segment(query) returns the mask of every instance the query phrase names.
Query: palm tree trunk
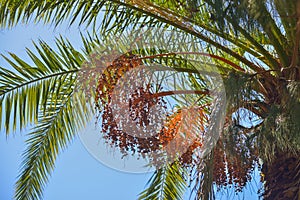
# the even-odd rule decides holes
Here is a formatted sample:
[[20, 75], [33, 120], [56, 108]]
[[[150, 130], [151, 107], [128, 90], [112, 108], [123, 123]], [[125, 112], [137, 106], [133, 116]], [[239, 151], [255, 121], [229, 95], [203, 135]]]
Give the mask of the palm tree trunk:
[[263, 164], [262, 172], [264, 175], [265, 179], [265, 186], [263, 196], [263, 200], [300, 200], [300, 156], [299, 152], [296, 154], [291, 155], [290, 153], [278, 153], [272, 162]]

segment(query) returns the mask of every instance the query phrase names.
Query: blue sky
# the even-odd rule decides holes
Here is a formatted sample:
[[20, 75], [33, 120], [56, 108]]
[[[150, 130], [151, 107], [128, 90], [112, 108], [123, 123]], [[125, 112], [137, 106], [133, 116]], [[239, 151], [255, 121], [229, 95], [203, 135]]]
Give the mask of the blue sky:
[[[79, 200], [85, 199], [90, 200], [98, 199], [109, 200], [131, 200], [136, 199], [138, 193], [142, 191], [146, 183], [152, 174], [132, 174], [117, 171], [103, 165], [89, 154], [77, 137], [70, 146], [59, 157], [56, 163], [56, 167], [44, 192], [44, 200], [62, 200], [66, 199]], [[42, 39], [46, 41], [50, 44], [53, 44], [55, 35], [57, 37], [59, 33], [68, 37], [75, 46], [80, 47], [80, 43], [79, 30], [75, 28], [67, 30], [66, 26], [58, 27], [56, 31], [53, 31], [53, 27], [38, 25], [31, 25], [20, 25], [10, 30], [0, 30], [0, 52], [3, 53], [10, 51], [15, 53], [23, 58], [27, 58], [25, 51], [25, 47], [32, 48], [32, 40]], [[21, 161], [21, 155], [25, 147], [26, 132], [31, 129], [28, 128], [21, 133], [18, 132], [6, 138], [5, 133], [1, 131], [0, 140], [0, 158], [1, 162], [0, 171], [0, 200], [5, 200], [12, 199], [15, 181], [18, 174]], [[246, 193], [236, 199], [243, 199], [243, 195], [247, 199], [257, 199], [255, 192], [256, 188], [248, 189]], [[0, 66], [7, 66], [2, 58], [0, 58]], [[233, 195], [229, 198], [223, 195], [222, 199], [233, 199]]]

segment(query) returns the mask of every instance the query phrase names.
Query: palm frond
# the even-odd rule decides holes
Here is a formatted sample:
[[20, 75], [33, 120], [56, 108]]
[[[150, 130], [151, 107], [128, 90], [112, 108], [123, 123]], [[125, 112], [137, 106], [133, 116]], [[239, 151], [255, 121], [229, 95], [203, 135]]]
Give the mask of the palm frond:
[[60, 87], [59, 94], [53, 93], [53, 97], [56, 101], [56, 105], [54, 105], [52, 100], [50, 97], [47, 103], [47, 108], [45, 113], [40, 113], [38, 125], [28, 134], [29, 138], [26, 142], [27, 143], [27, 147], [23, 155], [22, 167], [16, 185], [15, 199], [25, 199], [29, 200], [37, 199], [41, 199], [43, 190], [48, 180], [48, 178], [54, 168], [55, 161], [60, 151], [66, 148], [68, 144], [72, 141], [77, 132], [85, 125], [90, 116], [90, 112], [86, 106], [86, 99], [81, 94], [73, 92], [74, 86], [74, 79], [70, 76], [64, 80], [66, 84], [56, 87]]
[[260, 70], [254, 64], [238, 53], [230, 48], [237, 47], [258, 58], [263, 57], [262, 61], [265, 62], [275, 68], [278, 64], [273, 55], [268, 52], [260, 42], [261, 38], [248, 33], [248, 30], [244, 28], [232, 18], [227, 19], [231, 29], [225, 32], [221, 29], [209, 24], [214, 24], [210, 21], [207, 21], [209, 13], [209, 10], [200, 7], [197, 13], [198, 18], [189, 17], [184, 14], [191, 11], [186, 8], [182, 9], [182, 5], [178, 5], [174, 7], [178, 2], [151, 1], [147, 2], [143, 1], [134, 2], [120, 2], [110, 3], [104, 15], [104, 19], [101, 26], [102, 34], [107, 34], [111, 32], [118, 33], [118, 34], [129, 28], [138, 29], [145, 26], [150, 27], [162, 27], [166, 28], [171, 25], [179, 29], [200, 39], [205, 42], [207, 46], [211, 46], [220, 50], [224, 53], [230, 55], [231, 58], [236, 59], [247, 65], [255, 71]]
[[17, 181], [15, 199], [38, 199], [42, 198], [42, 192], [54, 167], [55, 161], [60, 151], [65, 148], [72, 140], [80, 128], [84, 126], [92, 113], [92, 109], [88, 110], [86, 98], [76, 87], [81, 84], [77, 81], [77, 74], [84, 59], [81, 53], [75, 50], [73, 46], [66, 40], [61, 37], [56, 40], [57, 53], [48, 45], [44, 42], [34, 43], [37, 53], [27, 49], [28, 54], [35, 66], [32, 66], [14, 54], [10, 53], [11, 58], [4, 56], [7, 61], [11, 65], [12, 69], [1, 68], [0, 72], [1, 94], [1, 103], [5, 109], [1, 109], [1, 121], [8, 135], [12, 128], [15, 130], [18, 124], [21, 128], [25, 126], [30, 122], [34, 122], [36, 125], [28, 135], [27, 143], [27, 147], [23, 155], [23, 160], [20, 174]]
[[12, 27], [20, 22], [24, 23], [28, 23], [32, 19], [36, 22], [43, 21], [45, 24], [50, 22], [57, 26], [64, 21], [68, 19], [71, 26], [77, 19], [80, 26], [86, 22], [86, 26], [96, 22], [97, 17], [101, 9], [104, 5], [106, 1], [98, 1], [88, 0], [80, 1], [74, 0], [68, 1], [64, 0], [54, 1], [44, 1], [26, 0], [22, 1], [16, 0], [2, 0], [0, 3], [0, 27]]
[[27, 52], [35, 66], [32, 66], [16, 55], [10, 52], [10, 58], [3, 55], [12, 68], [11, 70], [0, 67], [0, 85], [1, 89], [0, 96], [0, 103], [5, 109], [0, 109], [0, 128], [4, 126], [7, 134], [13, 129], [14, 131], [19, 126], [20, 129], [29, 123], [37, 123], [38, 115], [39, 110], [44, 110], [49, 94], [55, 93], [66, 77], [73, 75], [78, 71], [84, 57], [72, 47], [70, 43], [62, 38], [56, 40], [56, 43], [59, 53], [57, 53], [50, 48], [45, 42], [41, 41], [38, 44], [34, 43], [36, 50], [39, 54], [39, 58], [32, 50], [27, 49]]
[[179, 199], [183, 199], [183, 196], [185, 192], [187, 185], [185, 179], [186, 173], [184, 168], [180, 166], [176, 163], [172, 163], [172, 164], [164, 166], [161, 168], [156, 170], [155, 172], [148, 182], [149, 185], [147, 189], [140, 193], [139, 200], [160, 200]]
[[[15, 199], [38, 199], [42, 198], [42, 193], [50, 174], [54, 168], [55, 161], [60, 151], [65, 148], [72, 140], [76, 134], [86, 123], [89, 119], [94, 110], [89, 107], [91, 103], [80, 89], [82, 85], [78, 80], [80, 68], [85, 59], [82, 53], [76, 50], [68, 40], [61, 37], [56, 39], [56, 51], [43, 41], [34, 44], [37, 52], [27, 49], [27, 52], [34, 66], [32, 66], [14, 54], [10, 53], [11, 58], [4, 56], [7, 61], [11, 65], [12, 69], [0, 68], [0, 84], [1, 89], [0, 98], [2, 106], [0, 110], [1, 121], [8, 135], [12, 128], [15, 130], [18, 125], [22, 128], [30, 122], [34, 122], [36, 125], [28, 135], [27, 147], [23, 155], [23, 161], [21, 167], [21, 171], [16, 184]], [[85, 49], [86, 56], [91, 49]], [[91, 41], [85, 40], [87, 47]]]

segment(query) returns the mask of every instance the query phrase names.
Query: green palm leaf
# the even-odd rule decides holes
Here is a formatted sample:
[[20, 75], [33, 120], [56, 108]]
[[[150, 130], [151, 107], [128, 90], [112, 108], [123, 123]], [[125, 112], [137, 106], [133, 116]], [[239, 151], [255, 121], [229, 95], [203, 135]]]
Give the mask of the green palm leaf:
[[164, 166], [161, 168], [156, 170], [155, 172], [148, 182], [148, 188], [144, 190], [144, 191], [140, 193], [139, 200], [162, 200], [179, 199], [183, 199], [183, 196], [185, 192], [187, 186], [186, 182], [184, 178], [186, 174], [185, 169], [176, 163], [172, 163], [172, 164]]
[[63, 22], [64, 20], [69, 19], [69, 23], [72, 24], [77, 20], [79, 20], [79, 24], [84, 24], [88, 25], [95, 22], [100, 10], [104, 5], [106, 1], [100, 1], [96, 2], [89, 0], [80, 1], [74, 0], [68, 1], [64, 0], [54, 1], [44, 1], [26, 0], [22, 1], [16, 0], [0, 0], [0, 27], [12, 27], [20, 22], [27, 23], [32, 19], [36, 22], [43, 21], [46, 23], [51, 22], [56, 26]]
[[28, 135], [29, 138], [26, 140], [27, 148], [24, 153], [21, 171], [16, 184], [15, 199], [37, 199], [42, 198], [43, 189], [47, 182], [48, 178], [54, 167], [56, 158], [60, 151], [66, 147], [76, 134], [86, 123], [93, 112], [88, 105], [84, 94], [79, 92], [80, 84], [77, 79], [77, 74], [84, 57], [66, 40], [60, 38], [56, 40], [57, 53], [53, 49], [44, 42], [39, 40], [39, 44], [34, 44], [39, 55], [28, 49], [27, 52], [35, 66], [33, 67], [14, 54], [9, 55], [13, 58], [4, 57], [12, 67], [12, 70], [1, 68], [0, 74], [1, 92], [1, 103], [5, 109], [1, 109], [1, 119], [8, 134], [12, 128], [15, 130], [19, 122], [20, 129], [25, 126], [30, 122], [34, 122], [36, 125]]
[[[54, 107], [50, 98], [44, 115], [42, 112], [37, 125], [28, 135], [30, 139], [26, 140], [27, 147], [23, 155], [22, 167], [16, 185], [16, 190], [15, 199], [38, 199], [42, 198], [42, 193], [45, 186], [48, 181], [48, 178], [54, 168], [55, 161], [60, 151], [66, 148], [68, 144], [72, 141], [78, 131], [82, 128], [89, 118], [89, 113], [85, 107], [86, 101], [81, 95], [76, 94], [74, 95], [72, 87], [65, 87], [57, 97], [55, 97], [57, 103]], [[67, 82], [72, 85], [72, 81]]]
[[11, 59], [3, 55], [13, 69], [9, 70], [4, 68], [0, 68], [0, 85], [1, 89], [0, 94], [0, 103], [5, 109], [0, 109], [0, 128], [4, 126], [4, 127], [8, 135], [12, 128], [15, 131], [18, 125], [20, 129], [29, 123], [36, 123], [38, 118], [38, 113], [40, 109], [45, 109], [45, 107], [49, 94], [57, 92], [58, 85], [63, 84], [61, 80], [70, 75], [74, 75], [78, 70], [83, 58], [71, 45], [62, 39], [57, 39], [56, 44], [59, 50], [59, 54], [55, 52], [43, 41], [39, 41], [39, 45], [34, 43], [36, 49], [40, 56], [39, 59], [32, 50], [27, 49], [27, 52], [35, 66], [32, 66], [14, 54], [10, 53]]

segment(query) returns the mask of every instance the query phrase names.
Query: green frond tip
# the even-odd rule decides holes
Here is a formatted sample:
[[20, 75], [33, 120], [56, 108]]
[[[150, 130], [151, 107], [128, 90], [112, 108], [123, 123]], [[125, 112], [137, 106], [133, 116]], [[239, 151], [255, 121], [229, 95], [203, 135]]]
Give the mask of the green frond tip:
[[139, 194], [139, 200], [158, 200], [183, 199], [183, 196], [186, 190], [187, 184], [184, 178], [186, 174], [185, 169], [178, 164], [174, 162], [174, 163], [164, 166], [161, 168], [156, 170], [155, 172], [148, 182], [148, 188]]
[[33, 200], [42, 199], [43, 195], [43, 190], [47, 182], [49, 177], [55, 166], [55, 161], [60, 151], [66, 148], [68, 144], [72, 141], [76, 134], [87, 122], [90, 119], [92, 112], [87, 112], [88, 107], [87, 107], [85, 98], [82, 95], [70, 93], [66, 99], [64, 95], [65, 91], [63, 91], [59, 99], [62, 99], [55, 108], [50, 105], [47, 107], [46, 116], [42, 114], [36, 127], [28, 135], [30, 139], [26, 139], [27, 147], [23, 155], [23, 159], [21, 171], [18, 177], [16, 184], [15, 199], [20, 200]]

